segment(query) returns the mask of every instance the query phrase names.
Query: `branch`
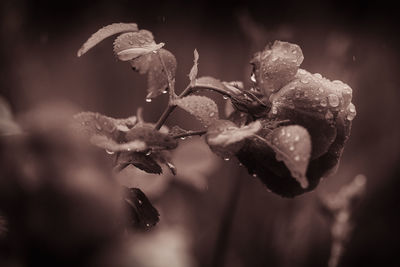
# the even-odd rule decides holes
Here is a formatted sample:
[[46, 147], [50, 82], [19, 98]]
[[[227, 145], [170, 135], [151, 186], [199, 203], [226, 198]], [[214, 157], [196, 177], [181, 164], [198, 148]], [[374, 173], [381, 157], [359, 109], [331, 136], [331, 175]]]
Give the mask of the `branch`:
[[184, 133], [173, 136], [174, 139], [183, 138], [190, 136], [200, 135], [198, 136], [200, 136], [206, 133], [208, 131], [190, 131], [185, 133]]

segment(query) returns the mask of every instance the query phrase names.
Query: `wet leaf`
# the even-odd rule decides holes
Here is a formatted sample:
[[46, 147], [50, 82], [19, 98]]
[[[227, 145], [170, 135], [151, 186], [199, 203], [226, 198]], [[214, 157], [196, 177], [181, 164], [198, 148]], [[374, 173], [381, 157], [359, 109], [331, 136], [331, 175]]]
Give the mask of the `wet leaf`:
[[155, 53], [149, 53], [139, 57], [130, 61], [132, 68], [137, 71], [141, 74], [148, 74], [148, 88], [147, 90], [148, 94], [145, 98], [153, 98], [158, 96], [161, 94], [166, 92], [169, 87], [168, 76], [173, 80], [175, 79], [175, 75], [177, 64], [175, 56], [169, 51], [164, 49], [160, 49]]
[[138, 32], [131, 32], [122, 34], [115, 39], [114, 44], [114, 52], [117, 57], [122, 61], [126, 61], [131, 60], [158, 50], [164, 45], [164, 43], [156, 44], [153, 37], [152, 33], [146, 30], [141, 30]]
[[125, 153], [121, 153], [121, 154], [118, 158], [117, 164], [115, 168], [118, 172], [122, 170], [131, 164], [140, 169], [148, 173], [159, 174], [163, 173], [162, 172], [162, 168], [154, 158], [153, 154], [149, 154], [138, 152], [128, 153], [130, 152], [123, 152]]
[[188, 112], [194, 116], [199, 120], [206, 126], [210, 125], [214, 122], [219, 119], [218, 107], [214, 101], [208, 97], [195, 95], [192, 95], [176, 100], [176, 105]]
[[206, 135], [206, 141], [212, 151], [221, 157], [225, 159], [229, 158], [235, 155], [241, 148], [243, 144], [245, 139], [254, 136], [261, 128], [261, 123], [258, 121], [253, 122], [246, 126], [238, 127], [232, 122], [227, 120], [219, 120], [212, 124], [209, 128]]
[[103, 40], [115, 34], [127, 32], [134, 32], [138, 31], [138, 29], [137, 24], [133, 23], [115, 23], [104, 27], [99, 30], [90, 37], [82, 46], [78, 51], [77, 54], [78, 58], [79, 57], [86, 53], [89, 50], [99, 43]]
[[128, 117], [130, 118], [118, 119], [112, 118], [98, 113], [90, 112], [82, 112], [77, 114], [73, 116], [74, 122], [72, 126], [75, 131], [79, 134], [89, 137], [89, 138], [95, 135], [102, 135], [110, 139], [118, 141], [120, 135], [124, 132], [128, 132], [137, 122], [136, 116]]
[[138, 124], [127, 133], [125, 137], [127, 141], [140, 141], [144, 142], [147, 146], [153, 150], [175, 149], [178, 144], [177, 140], [176, 140], [167, 133], [165, 133], [155, 130], [153, 125], [142, 124]]
[[154, 226], [158, 223], [159, 219], [159, 214], [157, 210], [153, 206], [149, 200], [146, 196], [140, 189], [136, 188], [125, 188], [125, 194], [124, 201], [126, 202], [129, 213], [129, 223], [133, 228], [143, 230], [147, 230]]
[[196, 82], [195, 80], [197, 76], [198, 72], [198, 63], [199, 55], [196, 49], [194, 51], [194, 63], [192, 67], [188, 76], [189, 76], [190, 81], [190, 85], [193, 87], [194, 87]]
[[305, 128], [297, 125], [292, 125], [288, 126], [284, 126], [273, 130], [267, 137], [269, 140], [272, 148], [276, 154], [276, 159], [279, 161], [283, 161], [289, 170], [292, 177], [298, 181], [302, 188], [308, 188], [308, 182], [306, 173], [311, 153], [311, 141], [310, 136]]
[[148, 147], [144, 141], [139, 140], [135, 140], [124, 143], [118, 143], [114, 140], [107, 137], [103, 135], [94, 135], [90, 138], [90, 142], [95, 145], [106, 150], [108, 153], [112, 153], [124, 151], [144, 151], [149, 148]]

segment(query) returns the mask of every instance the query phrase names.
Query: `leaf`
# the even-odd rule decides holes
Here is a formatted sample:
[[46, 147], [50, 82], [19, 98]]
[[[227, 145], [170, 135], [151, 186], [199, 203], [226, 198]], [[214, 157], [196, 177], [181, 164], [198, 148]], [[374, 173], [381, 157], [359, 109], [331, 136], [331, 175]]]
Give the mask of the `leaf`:
[[114, 44], [114, 52], [118, 58], [122, 61], [128, 61], [147, 54], [160, 49], [165, 43], [156, 44], [153, 37], [152, 33], [146, 30], [141, 30], [138, 32], [131, 32], [122, 34], [115, 39]]
[[159, 131], [155, 130], [153, 125], [142, 124], [138, 124], [127, 133], [125, 137], [127, 141], [140, 141], [144, 142], [147, 146], [153, 150], [175, 149], [179, 143], [175, 139], [166, 133], [163, 133]]
[[126, 167], [131, 164], [140, 169], [148, 173], [159, 174], [163, 173], [162, 172], [162, 168], [161, 167], [154, 158], [152, 154], [148, 154], [137, 152], [132, 153], [126, 152], [125, 153], [121, 153], [121, 154], [118, 158], [118, 162], [115, 168], [118, 172], [122, 170]]
[[118, 141], [121, 132], [126, 132], [130, 130], [137, 122], [136, 116], [128, 117], [130, 118], [118, 119], [112, 118], [98, 113], [90, 112], [82, 112], [77, 114], [73, 116], [74, 122], [72, 126], [77, 133], [88, 137], [89, 138], [95, 135], [102, 135], [114, 140]]
[[138, 229], [142, 230], [146, 230], [154, 226], [158, 223], [159, 219], [159, 214], [157, 210], [153, 206], [144, 193], [140, 189], [136, 188], [125, 188], [125, 195], [124, 200], [127, 205], [129, 212], [130, 217], [129, 218], [129, 222], [132, 227]]
[[94, 135], [90, 138], [90, 142], [95, 145], [106, 150], [108, 153], [112, 154], [116, 152], [127, 151], [144, 151], [149, 148], [148, 147], [145, 142], [144, 142], [140, 140], [135, 140], [124, 143], [118, 143], [112, 139], [109, 138], [103, 135]]
[[134, 32], [138, 31], [138, 29], [137, 24], [133, 23], [115, 23], [104, 27], [99, 30], [90, 37], [82, 46], [78, 51], [77, 54], [78, 58], [79, 57], [86, 53], [89, 50], [99, 43], [103, 40], [115, 34], [126, 32]]
[[238, 128], [233, 122], [226, 120], [219, 120], [214, 123], [210, 126], [208, 131], [206, 135], [206, 141], [212, 151], [219, 156], [225, 159], [229, 158], [235, 155], [241, 148], [244, 143], [244, 140], [255, 135], [261, 128], [261, 123], [258, 121], [253, 122], [248, 125]]
[[224, 85], [224, 83], [217, 79], [212, 77], [206, 76], [199, 78], [195, 80], [195, 86], [198, 87], [210, 88], [216, 90], [229, 96], [232, 95], [236, 94], [240, 94], [240, 90], [232, 86], [228, 87]]
[[193, 88], [194, 87], [196, 82], [195, 80], [197, 76], [198, 72], [198, 63], [199, 55], [196, 49], [194, 51], [194, 64], [191, 69], [189, 75], [188, 75], [190, 80], [190, 84]]
[[176, 105], [188, 112], [194, 116], [199, 120], [206, 126], [209, 126], [219, 118], [218, 108], [215, 102], [211, 99], [207, 97], [203, 96], [193, 95], [189, 95], [189, 96], [176, 100]]
[[175, 75], [177, 64], [175, 56], [169, 51], [164, 49], [160, 49], [156, 53], [152, 53], [146, 54], [130, 61], [132, 68], [137, 71], [141, 74], [148, 74], [148, 94], [145, 98], [153, 98], [158, 96], [163, 93], [166, 93], [169, 86], [168, 76], [173, 80], [175, 79]]
[[300, 184], [302, 188], [308, 188], [308, 181], [306, 175], [308, 165], [311, 154], [311, 139], [307, 130], [301, 126], [295, 125], [291, 125], [289, 126], [284, 126], [273, 130], [267, 137], [270, 141], [271, 146], [276, 154], [276, 159], [279, 161], [283, 161], [291, 173], [292, 177], [296, 179]]

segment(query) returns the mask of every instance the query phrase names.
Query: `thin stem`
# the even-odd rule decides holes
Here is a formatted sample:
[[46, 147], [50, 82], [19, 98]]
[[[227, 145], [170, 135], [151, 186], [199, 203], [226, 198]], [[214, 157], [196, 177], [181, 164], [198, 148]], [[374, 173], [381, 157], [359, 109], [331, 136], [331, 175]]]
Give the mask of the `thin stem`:
[[166, 74], [167, 78], [168, 84], [170, 95], [170, 101], [175, 98], [174, 85], [174, 79], [172, 79], [170, 74], [161, 55], [158, 51], [157, 53], [158, 55], [161, 63]]
[[230, 192], [227, 204], [223, 212], [222, 217], [215, 248], [211, 266], [216, 267], [223, 267], [224, 265], [228, 244], [229, 238], [234, 221], [234, 217], [236, 212], [240, 196], [242, 186], [242, 182], [241, 171], [239, 171], [236, 175], [233, 187]]
[[191, 131], [184, 133], [173, 136], [174, 139], [182, 138], [190, 136], [198, 135], [200, 136], [206, 133], [208, 131], [204, 131], [205, 130], [201, 131]]

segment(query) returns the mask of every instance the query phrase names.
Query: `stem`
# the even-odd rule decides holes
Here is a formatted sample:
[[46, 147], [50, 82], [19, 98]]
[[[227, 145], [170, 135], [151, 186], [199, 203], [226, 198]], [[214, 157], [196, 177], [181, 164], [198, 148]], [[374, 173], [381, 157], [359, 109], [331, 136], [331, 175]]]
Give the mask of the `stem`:
[[225, 208], [223, 212], [222, 219], [220, 225], [217, 239], [211, 266], [216, 267], [223, 267], [224, 265], [226, 253], [227, 251], [229, 238], [234, 221], [234, 216], [236, 212], [240, 196], [242, 185], [242, 179], [240, 170], [236, 176], [235, 174], [235, 179], [233, 187], [229, 194], [227, 203]]
[[190, 131], [185, 133], [184, 133], [173, 136], [174, 139], [178, 139], [179, 138], [191, 136], [198, 135], [200, 136], [206, 133], [208, 131]]

